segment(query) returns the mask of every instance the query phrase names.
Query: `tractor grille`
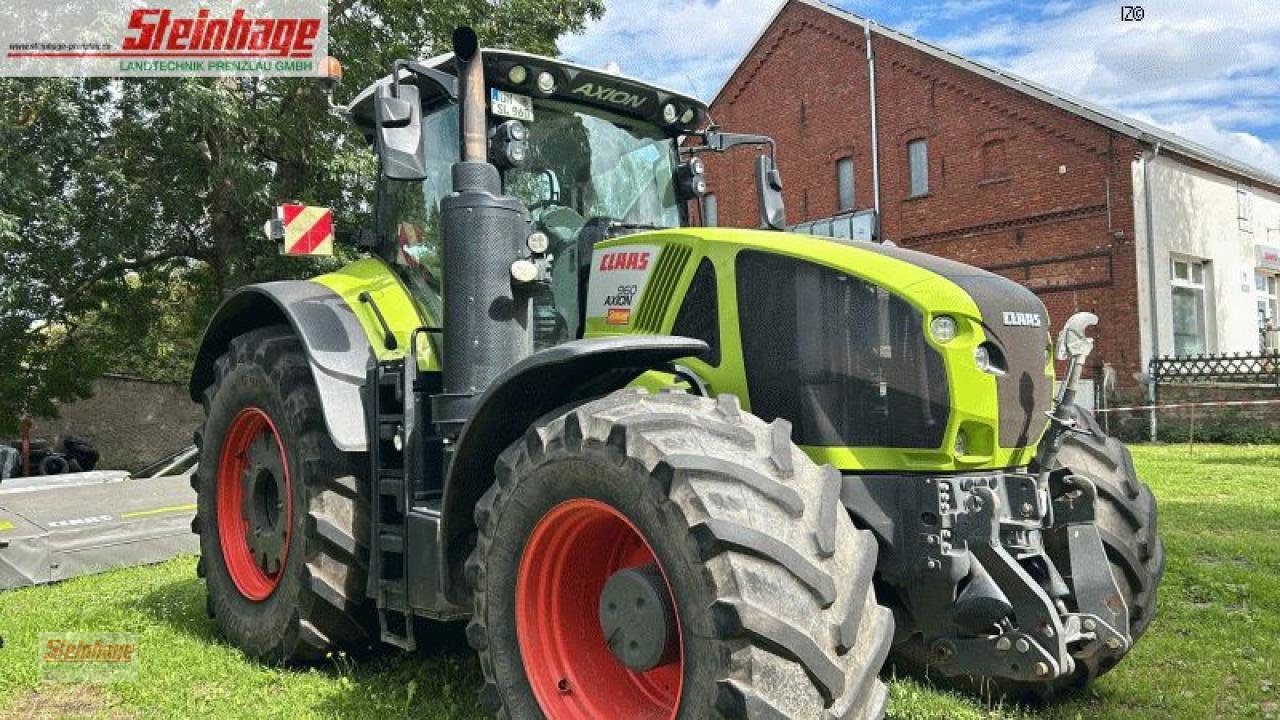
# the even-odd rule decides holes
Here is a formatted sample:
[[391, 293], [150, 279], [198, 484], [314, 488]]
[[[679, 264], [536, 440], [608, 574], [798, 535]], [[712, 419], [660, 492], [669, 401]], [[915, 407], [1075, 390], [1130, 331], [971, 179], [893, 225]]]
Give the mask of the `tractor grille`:
[[792, 421], [794, 439], [805, 446], [939, 448], [942, 444], [950, 409], [944, 358], [926, 342], [922, 315], [901, 298], [859, 278], [817, 264], [762, 252], [744, 251], [737, 256], [736, 267], [739, 318], [751, 411], [767, 421], [779, 417]]
[[[1053, 380], [1045, 372], [1049, 320], [1046, 308], [1034, 293], [1025, 287], [1004, 277], [950, 260], [906, 249], [877, 246], [876, 252], [912, 263], [939, 274], [958, 285], [973, 299], [985, 321], [984, 330], [989, 339], [996, 344], [1008, 362], [1008, 372], [997, 379], [999, 414], [999, 446], [1005, 448], [1025, 447], [1038, 440], [1048, 421], [1046, 414], [1052, 405]], [[1006, 312], [1038, 316], [1041, 321], [1039, 326], [1012, 326], [1003, 320]]]
[[652, 276], [644, 290], [633, 325], [639, 333], [658, 334], [680, 277], [691, 254], [691, 250], [681, 245], [667, 244], [661, 252]]

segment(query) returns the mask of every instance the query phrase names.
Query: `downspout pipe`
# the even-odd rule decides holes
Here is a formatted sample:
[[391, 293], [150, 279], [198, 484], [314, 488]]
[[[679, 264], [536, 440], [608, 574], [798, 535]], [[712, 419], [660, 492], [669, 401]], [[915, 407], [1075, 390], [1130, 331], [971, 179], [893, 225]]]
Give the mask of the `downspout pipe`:
[[[1148, 294], [1150, 325], [1150, 340], [1151, 360], [1157, 360], [1160, 355], [1160, 335], [1156, 257], [1156, 238], [1154, 226], [1153, 195], [1150, 166], [1158, 158], [1163, 144], [1158, 140], [1150, 152], [1143, 155], [1143, 185], [1148, 284]], [[1152, 406], [1149, 412], [1150, 441], [1155, 442], [1158, 436], [1156, 408], [1157, 392], [1155, 377], [1149, 376], [1147, 386], [1148, 405]]]
[[873, 182], [872, 180], [874, 210], [876, 218], [876, 239], [882, 242], [881, 233], [881, 210], [878, 129], [876, 87], [876, 76], [874, 54], [872, 47], [872, 20], [867, 19], [864, 24], [865, 35], [866, 57], [868, 67], [869, 85], [870, 127]]

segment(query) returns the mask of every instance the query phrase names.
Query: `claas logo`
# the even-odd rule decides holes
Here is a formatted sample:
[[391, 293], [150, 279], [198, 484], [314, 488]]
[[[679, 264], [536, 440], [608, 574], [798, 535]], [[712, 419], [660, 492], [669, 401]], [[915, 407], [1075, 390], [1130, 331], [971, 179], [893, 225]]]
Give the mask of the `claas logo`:
[[647, 251], [641, 252], [613, 252], [602, 255], [598, 271], [604, 272], [626, 270], [644, 270], [648, 268], [651, 253]]

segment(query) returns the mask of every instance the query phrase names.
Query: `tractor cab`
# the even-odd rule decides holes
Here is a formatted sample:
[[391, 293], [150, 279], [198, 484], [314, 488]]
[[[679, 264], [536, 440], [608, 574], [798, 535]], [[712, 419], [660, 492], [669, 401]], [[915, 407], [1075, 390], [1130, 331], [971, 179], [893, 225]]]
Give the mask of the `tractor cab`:
[[[518, 200], [528, 212], [531, 255], [538, 256], [544, 288], [534, 296], [534, 347], [540, 349], [582, 336], [581, 298], [585, 293], [593, 244], [602, 240], [636, 231], [677, 227], [688, 224], [687, 204], [705, 189], [700, 161], [681, 162], [678, 140], [706, 122], [706, 107], [696, 99], [602, 71], [509, 50], [486, 50], [483, 54], [486, 159], [500, 170], [503, 193]], [[377, 200], [377, 228], [385, 257], [395, 262], [429, 310], [439, 308], [442, 237], [440, 203], [452, 190], [451, 169], [462, 157], [454, 55], [447, 54], [423, 62], [397, 65], [395, 84], [389, 75], [363, 91], [349, 104], [351, 120], [379, 150], [381, 168]], [[387, 118], [391, 104], [408, 114]]]

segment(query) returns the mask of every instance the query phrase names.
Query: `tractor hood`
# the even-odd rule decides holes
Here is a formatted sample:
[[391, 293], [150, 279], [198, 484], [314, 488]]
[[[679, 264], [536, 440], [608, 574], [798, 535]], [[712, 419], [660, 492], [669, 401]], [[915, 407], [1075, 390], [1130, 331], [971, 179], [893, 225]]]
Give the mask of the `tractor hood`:
[[[902, 469], [956, 470], [1026, 466], [1045, 427], [1053, 384], [1048, 312], [1033, 292], [1013, 281], [981, 269], [915, 251], [870, 244], [847, 244], [805, 235], [724, 228], [676, 228], [616, 238], [596, 245], [586, 306], [587, 334], [683, 334], [719, 344], [716, 365], [693, 359], [689, 364], [715, 392], [732, 392], [746, 399], [751, 410], [765, 418], [781, 417], [792, 421], [798, 442], [815, 458], [846, 470]], [[718, 328], [689, 320], [713, 313], [719, 318]]]

